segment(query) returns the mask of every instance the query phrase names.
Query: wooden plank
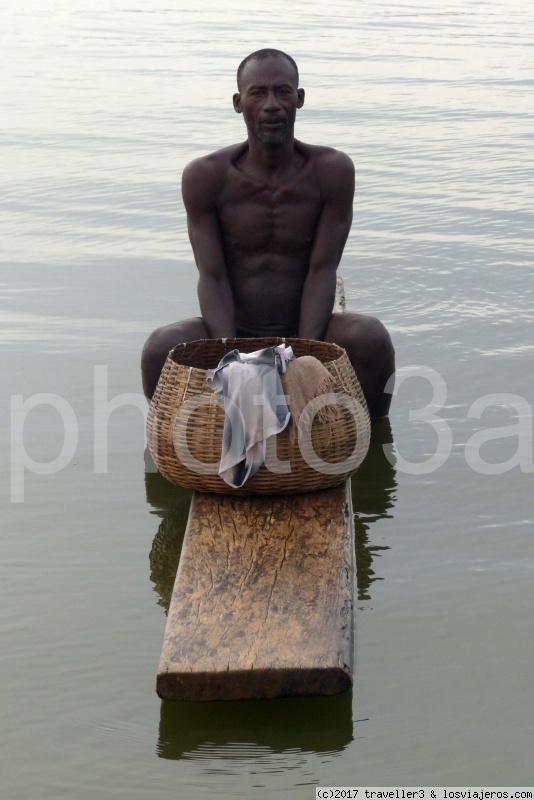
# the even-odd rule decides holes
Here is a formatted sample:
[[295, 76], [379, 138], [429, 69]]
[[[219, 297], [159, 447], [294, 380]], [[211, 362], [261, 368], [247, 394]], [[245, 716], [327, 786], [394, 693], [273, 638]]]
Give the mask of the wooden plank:
[[301, 695], [331, 695], [347, 690], [352, 684], [354, 540], [350, 487], [350, 483], [321, 492], [283, 497], [235, 497], [194, 493], [168, 617], [157, 680], [157, 692], [162, 699], [200, 700], [237, 699]]

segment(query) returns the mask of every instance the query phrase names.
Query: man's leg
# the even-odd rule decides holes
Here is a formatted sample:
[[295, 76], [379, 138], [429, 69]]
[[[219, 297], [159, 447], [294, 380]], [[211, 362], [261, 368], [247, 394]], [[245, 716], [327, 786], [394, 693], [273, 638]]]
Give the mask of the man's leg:
[[150, 400], [156, 388], [160, 375], [169, 352], [177, 344], [194, 340], [210, 338], [207, 330], [202, 319], [198, 318], [192, 318], [156, 329], [150, 336], [144, 346], [141, 358], [141, 364], [143, 388], [146, 397]]
[[383, 417], [388, 415], [392, 394], [384, 392], [385, 384], [395, 371], [395, 354], [389, 333], [380, 321], [373, 317], [350, 313], [333, 313], [325, 337], [325, 341], [336, 343], [346, 350], [360, 383], [372, 417]]

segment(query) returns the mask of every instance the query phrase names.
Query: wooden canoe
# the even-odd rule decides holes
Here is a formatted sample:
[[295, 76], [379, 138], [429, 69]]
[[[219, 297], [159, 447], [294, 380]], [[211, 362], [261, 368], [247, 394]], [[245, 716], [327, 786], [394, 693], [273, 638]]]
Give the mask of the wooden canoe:
[[309, 495], [245, 498], [194, 493], [193, 499], [169, 611], [157, 679], [157, 692], [162, 699], [204, 700], [303, 695], [328, 695], [345, 691], [351, 686], [353, 658], [353, 603], [354, 549], [350, 482], [338, 487]]

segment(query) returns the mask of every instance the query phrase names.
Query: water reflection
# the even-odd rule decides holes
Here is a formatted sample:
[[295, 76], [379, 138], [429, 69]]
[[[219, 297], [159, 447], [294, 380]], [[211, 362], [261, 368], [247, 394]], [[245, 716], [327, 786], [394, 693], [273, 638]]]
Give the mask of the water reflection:
[[152, 506], [152, 513], [163, 518], [153, 541], [149, 557], [150, 563], [150, 578], [154, 585], [154, 589], [159, 597], [158, 604], [163, 607], [167, 615], [169, 607], [187, 522], [192, 491], [173, 485], [157, 472], [146, 472], [145, 481], [147, 502]]
[[265, 755], [293, 751], [336, 754], [343, 751], [353, 739], [352, 692], [330, 697], [292, 698], [279, 699], [197, 703], [189, 703], [178, 701], [162, 701], [157, 754], [164, 759], [201, 758], [239, 758], [250, 752], [250, 745], [267, 749]]
[[[229, 763], [244, 757], [251, 747], [266, 749], [264, 759], [268, 768], [270, 755], [292, 751], [338, 754], [346, 748], [354, 738], [352, 712], [352, 692], [332, 697], [288, 698], [273, 700], [192, 703], [162, 701], [157, 754], [164, 759], [227, 759]], [[389, 420], [381, 420], [373, 424], [369, 454], [351, 484], [355, 515], [358, 601], [370, 599], [370, 585], [378, 578], [373, 562], [381, 551], [390, 547], [369, 544], [369, 531], [374, 521], [391, 517], [395, 499], [396, 481], [395, 468], [385, 458], [382, 445], [393, 441]], [[188, 515], [191, 492], [172, 485], [156, 472], [148, 471], [145, 476], [147, 501], [161, 521], [150, 551], [150, 576], [159, 597], [158, 603], [168, 612]]]
[[370, 588], [374, 581], [383, 580], [376, 573], [376, 566], [373, 562], [383, 551], [391, 549], [389, 545], [374, 545], [369, 542], [370, 529], [378, 520], [391, 518], [396, 496], [397, 483], [395, 466], [388, 461], [383, 450], [383, 445], [393, 443], [393, 436], [389, 419], [373, 421], [369, 451], [361, 467], [352, 479], [352, 498], [355, 517], [355, 540], [358, 601], [371, 600]]

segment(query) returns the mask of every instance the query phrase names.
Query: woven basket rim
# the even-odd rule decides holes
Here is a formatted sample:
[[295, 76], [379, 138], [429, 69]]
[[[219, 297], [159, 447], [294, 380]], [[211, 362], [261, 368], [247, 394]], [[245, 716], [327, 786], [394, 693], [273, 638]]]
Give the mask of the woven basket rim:
[[361, 412], [356, 416], [344, 414], [343, 423], [333, 428], [319, 419], [314, 419], [313, 450], [327, 464], [343, 464], [360, 440], [363, 445], [368, 439], [370, 424], [367, 408], [361, 387], [345, 350], [337, 344], [306, 339], [274, 337], [238, 337], [229, 339], [199, 339], [175, 346], [168, 355], [148, 414], [147, 425], [148, 445], [160, 472], [173, 482], [200, 491], [236, 495], [291, 494], [318, 490], [334, 486], [346, 479], [355, 469], [349, 464], [340, 472], [328, 472], [305, 458], [297, 442], [292, 441], [288, 427], [278, 435], [276, 445], [278, 457], [290, 463], [290, 471], [282, 474], [270, 470], [266, 464], [240, 489], [230, 488], [217, 473], [201, 473], [187, 463], [181, 461], [176, 448], [178, 441], [201, 463], [212, 464], [214, 454], [218, 453], [222, 444], [224, 417], [218, 404], [200, 402], [198, 423], [189, 428], [187, 421], [177, 427], [178, 409], [192, 398], [213, 393], [206, 383], [207, 370], [217, 366], [224, 354], [240, 347], [243, 352], [249, 352], [285, 342], [294, 346], [295, 356], [316, 355], [334, 378], [336, 390], [345, 393], [355, 399]]
[[[202, 346], [205, 343], [224, 345], [227, 353], [244, 346], [243, 352], [252, 352], [257, 349], [261, 349], [282, 344], [299, 347], [302, 343], [303, 347], [310, 347], [315, 344], [332, 350], [332, 357], [320, 363], [327, 365], [340, 359], [346, 352], [341, 346], [335, 343], [311, 339], [306, 339], [295, 337], [267, 336], [263, 337], [238, 337], [199, 339], [177, 344], [170, 350], [168, 356], [175, 364], [192, 368], [199, 371], [207, 372], [209, 368], [185, 364], [179, 359], [179, 355]], [[218, 365], [214, 363], [213, 368]]]

